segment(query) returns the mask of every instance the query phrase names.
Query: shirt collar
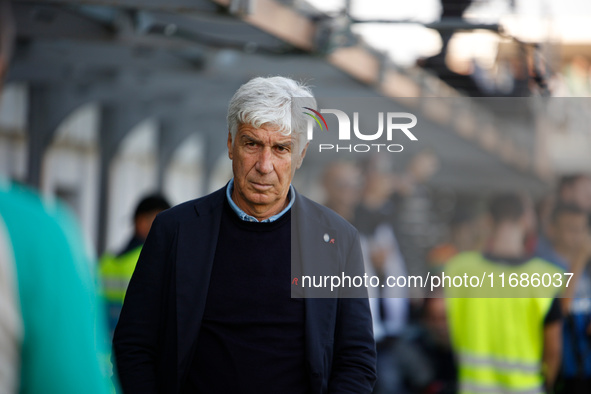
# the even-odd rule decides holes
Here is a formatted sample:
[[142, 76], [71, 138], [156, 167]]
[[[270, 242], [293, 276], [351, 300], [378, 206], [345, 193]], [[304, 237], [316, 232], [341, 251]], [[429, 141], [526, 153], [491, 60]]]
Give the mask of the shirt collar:
[[[231, 195], [234, 187], [234, 179], [232, 178], [229, 182], [226, 189], [226, 196], [231, 208], [238, 216], [241, 220], [249, 222], [259, 222], [256, 218], [246, 213], [238, 207], [232, 199]], [[287, 207], [277, 214], [270, 217], [264, 220], [260, 221], [262, 223], [267, 223], [272, 222], [277, 220], [281, 217], [289, 210], [290, 210], [295, 200], [295, 191], [292, 185], [290, 183], [290, 190], [288, 196], [289, 203], [288, 203]]]

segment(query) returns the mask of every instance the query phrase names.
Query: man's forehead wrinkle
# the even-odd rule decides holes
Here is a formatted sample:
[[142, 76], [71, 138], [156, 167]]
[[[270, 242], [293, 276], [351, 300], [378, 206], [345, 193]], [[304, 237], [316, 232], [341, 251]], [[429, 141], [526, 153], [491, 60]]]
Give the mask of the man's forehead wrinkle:
[[257, 135], [254, 131], [258, 129], [250, 128], [241, 128], [239, 138], [252, 140], [256, 142], [267, 142], [271, 145], [292, 145], [295, 139], [290, 136], [286, 136], [276, 131], [270, 130], [265, 130], [268, 132], [263, 135]]

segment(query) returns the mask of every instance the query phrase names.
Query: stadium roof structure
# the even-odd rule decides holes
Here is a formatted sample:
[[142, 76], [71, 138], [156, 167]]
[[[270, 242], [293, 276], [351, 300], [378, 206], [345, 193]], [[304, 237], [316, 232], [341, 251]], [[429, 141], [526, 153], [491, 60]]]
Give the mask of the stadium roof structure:
[[[160, 127], [158, 150], [159, 185], [165, 175], [164, 170], [183, 141], [195, 132], [206, 136], [205, 172], [210, 173], [216, 161], [225, 151], [226, 129], [225, 117], [229, 99], [239, 86], [255, 76], [282, 75], [310, 82], [317, 97], [389, 97], [395, 108], [410, 110], [406, 97], [414, 97], [417, 110], [428, 97], [462, 97], [459, 93], [436, 78], [396, 69], [382, 53], [369, 47], [347, 30], [339, 20], [308, 9], [297, 9], [294, 1], [252, 0], [39, 0], [35, 1], [11, 1], [18, 38], [7, 81], [26, 83], [28, 88], [28, 184], [39, 186], [43, 157], [60, 123], [77, 108], [87, 103], [99, 103], [101, 110], [99, 141], [101, 165], [100, 211], [106, 210], [109, 184], [109, 167], [121, 142], [134, 125], [149, 117], [156, 118]], [[418, 115], [431, 125], [425, 139], [435, 148], [443, 166], [435, 181], [451, 186], [471, 190], [483, 190], [490, 186], [490, 177], [495, 177], [503, 187], [540, 191], [546, 188], [547, 173], [537, 164], [534, 136], [526, 134], [515, 135], [492, 126], [485, 130], [475, 129], [473, 108], [451, 106], [430, 117], [427, 111]], [[311, 171], [318, 165], [304, 165], [302, 172]]]

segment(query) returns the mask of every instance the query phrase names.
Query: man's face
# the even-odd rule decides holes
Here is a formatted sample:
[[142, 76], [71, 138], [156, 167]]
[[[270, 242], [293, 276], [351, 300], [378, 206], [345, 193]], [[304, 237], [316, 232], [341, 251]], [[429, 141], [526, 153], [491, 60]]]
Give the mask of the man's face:
[[526, 235], [536, 234], [535, 233], [537, 226], [537, 221], [536, 214], [534, 208], [533, 202], [529, 196], [523, 196], [524, 209], [524, 213], [522, 219], [524, 226], [524, 231]]
[[[353, 164], [347, 163], [334, 163], [326, 172], [324, 181], [327, 203], [334, 209], [348, 209], [354, 207], [359, 202], [361, 187], [361, 175], [359, 171]], [[343, 214], [343, 212], [338, 213]]]
[[561, 213], [554, 221], [551, 225], [549, 235], [555, 245], [566, 250], [578, 250], [582, 243], [586, 241], [588, 232], [587, 221], [586, 215], [581, 213]]
[[584, 176], [580, 178], [574, 186], [573, 197], [574, 201], [579, 207], [587, 212], [591, 212], [591, 177]]
[[160, 210], [153, 210], [155, 211], [146, 212], [139, 215], [135, 219], [135, 231], [136, 235], [145, 240], [148, 235], [152, 225], [157, 215], [157, 214], [161, 212]]
[[431, 334], [438, 344], [446, 346], [449, 345], [449, 334], [445, 300], [442, 298], [431, 298], [425, 306], [424, 323]]
[[434, 154], [427, 152], [422, 152], [417, 155], [411, 160], [410, 168], [410, 172], [413, 176], [417, 182], [421, 183], [426, 182], [433, 177], [440, 167], [439, 163], [439, 159]]
[[591, 212], [591, 177], [587, 176], [580, 176], [576, 181], [576, 182], [569, 187], [564, 189], [559, 197], [562, 201], [576, 205], [580, 208], [587, 212]]
[[263, 220], [281, 211], [287, 204], [287, 196], [290, 184], [296, 169], [300, 167], [305, 154], [305, 148], [300, 155], [297, 138], [280, 133], [277, 126], [271, 125], [264, 125], [258, 129], [248, 125], [239, 125], [234, 142], [229, 132], [227, 144], [229, 157], [232, 161], [234, 180], [234, 190], [232, 197], [235, 203], [243, 210], [259, 220]]

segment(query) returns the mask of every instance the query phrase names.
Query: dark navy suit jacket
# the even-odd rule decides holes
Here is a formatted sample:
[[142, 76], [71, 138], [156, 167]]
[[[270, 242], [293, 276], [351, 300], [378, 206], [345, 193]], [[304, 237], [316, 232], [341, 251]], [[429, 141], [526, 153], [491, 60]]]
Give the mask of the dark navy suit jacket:
[[[125, 394], [177, 393], [185, 379], [193, 356], [204, 310], [225, 195], [225, 187], [207, 196], [181, 204], [159, 214], [155, 220], [140, 256], [129, 286], [119, 321], [114, 336], [114, 355], [121, 385]], [[375, 368], [376, 356], [369, 305], [367, 298], [305, 298], [305, 356], [312, 393], [371, 393], [376, 377]], [[296, 193], [296, 199], [292, 208], [292, 228], [298, 232], [300, 246], [299, 253], [303, 270], [320, 261], [336, 274], [342, 271], [362, 273], [363, 263], [358, 233], [350, 224], [332, 211]], [[324, 233], [339, 241], [328, 243], [323, 242]]]

